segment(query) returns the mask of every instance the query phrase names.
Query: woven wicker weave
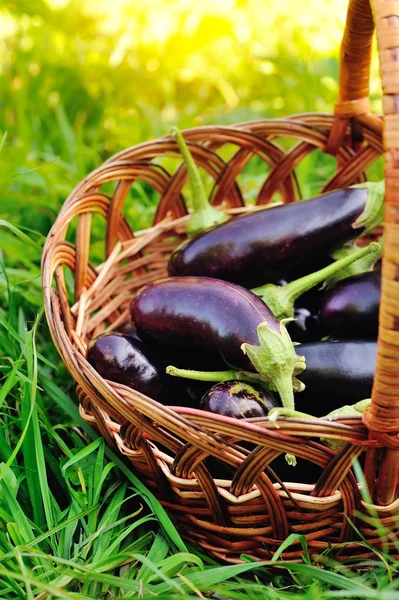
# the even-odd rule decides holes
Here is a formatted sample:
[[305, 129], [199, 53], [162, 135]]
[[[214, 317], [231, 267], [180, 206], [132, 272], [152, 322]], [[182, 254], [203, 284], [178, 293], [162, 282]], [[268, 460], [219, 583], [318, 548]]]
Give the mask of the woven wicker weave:
[[[295, 168], [317, 148], [336, 157], [337, 171], [323, 189], [329, 190], [366, 180], [365, 170], [385, 151], [386, 188], [385, 245], [378, 359], [371, 408], [362, 419], [351, 416], [334, 421], [280, 418], [278, 428], [267, 420], [238, 421], [183, 407], [173, 408], [178, 402], [172, 397], [168, 408], [126, 387], [102, 379], [84, 358], [88, 341], [102, 332], [117, 329], [128, 321], [127, 306], [132, 293], [147, 283], [166, 275], [167, 256], [185, 237], [186, 206], [182, 191], [188, 177], [183, 162], [173, 174], [163, 167], [159, 158], [180, 155], [174, 140], [168, 136], [132, 147], [109, 159], [75, 188], [62, 208], [45, 244], [42, 269], [46, 313], [53, 340], [76, 383], [83, 418], [97, 427], [109, 445], [128, 458], [139, 477], [153, 491], [174, 518], [183, 536], [220, 560], [238, 563], [243, 553], [257, 559], [268, 559], [290, 533], [304, 534], [313, 557], [332, 547], [342, 555], [368, 557], [371, 551], [359, 539], [346, 515], [354, 522], [364, 537], [375, 546], [395, 551], [394, 537], [399, 525], [398, 475], [399, 449], [399, 93], [399, 0], [374, 0], [384, 96], [385, 119], [370, 114], [368, 91], [371, 42], [374, 26], [369, 0], [351, 0], [341, 53], [340, 92], [334, 115], [306, 114], [229, 126], [198, 127], [183, 132], [195, 160], [215, 180], [211, 195], [214, 204], [227, 203], [232, 215], [257, 208], [245, 206], [239, 183], [243, 169], [255, 154], [267, 165], [256, 203], [265, 206], [278, 190], [284, 203], [301, 198]], [[132, 185], [139, 179], [161, 195], [152, 229], [133, 233], [125, 217], [125, 203]], [[267, 466], [287, 451], [318, 465], [321, 473], [315, 485], [300, 483], [275, 483]], [[386, 529], [385, 538], [370, 517], [351, 469], [351, 460], [365, 455], [365, 474], [377, 514]], [[94, 266], [89, 261], [92, 217], [104, 219], [105, 241], [104, 263]], [[210, 455], [230, 466], [231, 479], [214, 479], [208, 469]], [[319, 442], [320, 436], [346, 441], [337, 455]], [[299, 541], [281, 555], [285, 560], [301, 560]], [[74, 276], [74, 298], [67, 292], [65, 266]], [[236, 147], [230, 160], [222, 159], [220, 152], [227, 145]], [[103, 185], [116, 181], [112, 195], [105, 193]], [[281, 141], [282, 137], [291, 141], [288, 151]]]

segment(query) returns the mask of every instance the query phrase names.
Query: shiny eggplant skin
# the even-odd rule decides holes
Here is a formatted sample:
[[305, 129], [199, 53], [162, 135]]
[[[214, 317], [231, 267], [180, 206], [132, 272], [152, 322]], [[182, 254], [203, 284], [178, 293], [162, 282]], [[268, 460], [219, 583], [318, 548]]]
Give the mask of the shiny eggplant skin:
[[207, 391], [201, 400], [200, 405], [200, 409], [224, 416], [241, 419], [267, 416], [269, 410], [279, 405], [277, 399], [271, 392], [267, 392], [258, 386], [241, 381], [233, 380], [215, 384], [211, 389]]
[[287, 324], [287, 329], [293, 342], [305, 343], [319, 340], [323, 337], [317, 313], [312, 313], [307, 307], [298, 307], [294, 306], [294, 316], [295, 320]]
[[272, 330], [280, 332], [279, 322], [261, 299], [245, 288], [223, 281], [211, 278], [195, 277], [177, 277], [162, 280], [148, 285], [132, 298], [130, 312], [132, 320], [140, 337], [146, 341], [168, 347], [197, 348], [207, 352], [218, 352], [218, 364], [214, 364], [214, 370], [225, 368], [226, 364], [241, 369], [253, 371], [254, 367], [240, 348], [243, 343], [258, 345], [257, 326], [266, 321]]
[[378, 320], [381, 290], [381, 272], [374, 271], [351, 276], [341, 281], [330, 290], [324, 293], [320, 305], [319, 319], [324, 333], [337, 339], [350, 338], [364, 338], [377, 339], [378, 331]]
[[116, 332], [102, 335], [89, 343], [87, 351], [87, 360], [101, 376], [109, 380], [126, 385], [156, 400], [161, 401], [165, 399], [164, 378], [162, 371], [162, 362], [160, 358], [147, 348], [142, 341], [131, 335]]
[[363, 188], [347, 188], [326, 193], [309, 200], [268, 208], [241, 216], [208, 230], [185, 242], [172, 253], [168, 266], [168, 271], [171, 276], [189, 275], [213, 277], [242, 285], [251, 288], [280, 279], [300, 265], [305, 265], [308, 273], [313, 271], [312, 264], [334, 247], [358, 236], [363, 230], [352, 228], [353, 224], [362, 212], [368, 197], [368, 190]]
[[359, 401], [370, 397], [376, 365], [377, 349], [377, 342], [366, 340], [342, 340], [337, 341], [325, 341], [303, 344], [297, 346], [297, 353], [306, 357], [306, 369], [298, 377], [306, 386], [305, 390], [295, 395], [296, 409], [314, 416], [323, 416], [335, 409], [346, 404], [353, 404]]
[[[199, 357], [194, 354], [190, 359], [178, 352], [173, 350], [166, 353], [161, 352], [153, 346], [143, 342], [136, 333], [128, 334], [117, 332], [101, 335], [90, 343], [87, 350], [87, 360], [97, 371], [105, 379], [126, 385], [151, 398], [164, 404], [177, 405], [185, 405], [197, 407], [204, 393], [211, 387], [211, 383], [177, 379], [167, 376], [165, 370], [172, 356], [175, 363], [187, 368], [193, 368], [198, 365]], [[196, 368], [201, 368], [203, 364]]]
[[[287, 329], [293, 342], [304, 343], [318, 341], [323, 337], [318, 316], [321, 293], [318, 288], [310, 290], [301, 296], [295, 301], [294, 310], [294, 320], [287, 324]], [[284, 286], [289, 282], [286, 280], [280, 280], [277, 285]]]

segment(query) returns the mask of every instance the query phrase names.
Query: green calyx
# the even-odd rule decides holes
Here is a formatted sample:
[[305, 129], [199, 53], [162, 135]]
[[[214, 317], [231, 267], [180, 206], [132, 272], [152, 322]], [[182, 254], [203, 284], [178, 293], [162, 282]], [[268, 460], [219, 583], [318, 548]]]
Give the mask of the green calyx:
[[259, 375], [259, 379], [265, 382], [270, 388], [275, 390], [279, 393], [282, 404], [285, 408], [294, 409], [294, 388], [299, 391], [304, 388], [303, 384], [297, 380], [296, 375], [303, 371], [306, 367], [304, 357], [299, 357], [295, 352], [294, 346], [286, 328], [287, 319], [280, 322], [280, 331], [279, 333], [274, 330], [266, 323], [262, 323], [258, 326], [257, 330], [259, 345], [257, 346], [246, 343], [242, 344], [241, 349], [246, 354]]
[[189, 150], [182, 134], [177, 127], [173, 127], [170, 132], [171, 136], [175, 137], [177, 144], [182, 155], [188, 172], [192, 193], [193, 211], [188, 220], [186, 226], [187, 234], [194, 235], [226, 221], [228, 217], [224, 212], [213, 207], [209, 202], [197, 167]]
[[379, 244], [375, 242], [371, 242], [367, 247], [359, 249], [322, 269], [293, 281], [282, 287], [273, 284], [269, 284], [250, 290], [258, 296], [260, 296], [276, 317], [278, 320], [290, 318], [294, 318], [294, 302], [304, 293], [317, 285], [322, 283], [349, 265], [362, 258], [368, 256], [373, 256], [375, 261], [381, 254], [381, 248]]
[[379, 182], [368, 182], [351, 186], [353, 188], [365, 188], [369, 190], [368, 196], [364, 210], [353, 224], [352, 227], [355, 229], [365, 228], [361, 235], [361, 237], [365, 235], [383, 222], [384, 207], [385, 187], [384, 181]]
[[[340, 281], [352, 276], [372, 271], [377, 260], [382, 256], [383, 250], [383, 237], [379, 241], [380, 251], [375, 253], [370, 253], [341, 269], [334, 274], [325, 281], [326, 287], [330, 288], [337, 284]], [[333, 252], [331, 253], [331, 257], [335, 260], [339, 260], [347, 256], [354, 255], [358, 252], [359, 247], [352, 243], [348, 243], [338, 248]]]

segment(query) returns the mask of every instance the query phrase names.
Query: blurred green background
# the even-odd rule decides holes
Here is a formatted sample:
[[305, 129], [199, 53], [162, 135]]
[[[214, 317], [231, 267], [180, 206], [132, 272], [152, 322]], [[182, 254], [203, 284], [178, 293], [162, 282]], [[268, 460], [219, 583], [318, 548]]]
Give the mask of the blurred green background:
[[[80, 179], [116, 151], [144, 140], [166, 134], [173, 123], [185, 127], [214, 123], [226, 124], [251, 119], [282, 116], [305, 111], [331, 112], [337, 93], [339, 44], [343, 30], [347, 0], [280, 0], [276, 2], [269, 0], [144, 0], [22, 0], [11, 2], [4, 1], [0, 12], [0, 136], [6, 135], [0, 155], [1, 204], [0, 216], [16, 225], [31, 228], [46, 234], [66, 196]], [[377, 62], [375, 58], [371, 85], [374, 109], [381, 110]]]

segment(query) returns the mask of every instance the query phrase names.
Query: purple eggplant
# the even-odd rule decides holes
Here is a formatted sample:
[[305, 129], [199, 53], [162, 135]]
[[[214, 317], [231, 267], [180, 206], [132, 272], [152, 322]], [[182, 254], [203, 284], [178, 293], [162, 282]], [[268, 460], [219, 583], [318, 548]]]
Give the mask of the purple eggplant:
[[[295, 302], [294, 307], [294, 320], [287, 324], [287, 330], [291, 338], [294, 342], [303, 343], [321, 340], [322, 337], [318, 315], [320, 299], [320, 292], [318, 288], [314, 288], [299, 297]], [[277, 285], [283, 287], [289, 283], [286, 279], [282, 279], [277, 282]]]
[[165, 400], [165, 391], [162, 361], [159, 356], [150, 353], [141, 340], [127, 334], [119, 333], [109, 333], [100, 336], [89, 343], [87, 350], [87, 360], [101, 376], [109, 380], [126, 385], [156, 400]]
[[377, 339], [378, 331], [378, 320], [381, 290], [381, 272], [374, 271], [349, 277], [341, 281], [334, 287], [323, 294], [320, 305], [319, 318], [324, 333], [336, 339], [353, 338], [366, 338]]
[[298, 351], [306, 357], [306, 369], [298, 376], [305, 385], [305, 390], [295, 397], [297, 410], [316, 416], [322, 416], [345, 404], [352, 404], [371, 396], [372, 387], [376, 365], [377, 349], [377, 342], [365, 340], [342, 340], [338, 341], [324, 341], [298, 345]]
[[256, 295], [242, 287], [216, 279], [196, 277], [182, 277], [165, 279], [148, 285], [134, 296], [130, 305], [131, 317], [139, 336], [144, 340], [165, 347], [182, 347], [189, 353], [193, 347], [205, 353], [217, 351], [224, 367], [229, 366], [254, 374], [264, 382], [271, 384], [279, 391], [283, 404], [293, 406], [293, 387], [297, 382], [295, 375], [305, 367], [302, 358], [297, 356], [284, 324], [280, 324], [266, 305]]
[[317, 341], [321, 340], [323, 336], [317, 312], [310, 309], [304, 306], [296, 306], [294, 309], [294, 320], [287, 324], [287, 330], [291, 338], [294, 342], [303, 343]]
[[228, 417], [239, 418], [251, 418], [267, 416], [269, 410], [274, 407], [279, 406], [277, 399], [271, 392], [266, 391], [259, 386], [252, 385], [243, 381], [231, 380], [216, 384], [202, 397], [200, 404], [200, 409]]
[[[87, 360], [96, 370], [105, 379], [126, 385], [149, 397], [164, 404], [198, 406], [201, 398], [211, 385], [203, 382], [177, 380], [173, 380], [165, 374], [165, 369], [171, 359], [184, 365], [188, 368], [192, 367], [193, 363], [185, 356], [177, 352], [164, 354], [154, 347], [141, 341], [135, 332], [131, 334], [113, 332], [106, 333], [91, 341], [87, 350]], [[202, 362], [204, 368], [209, 368], [209, 361]], [[194, 363], [198, 365], [198, 357]]]
[[[294, 320], [287, 324], [287, 329], [290, 336], [294, 342], [303, 343], [316, 341], [320, 341], [323, 336], [321, 329], [318, 315], [321, 295], [319, 286], [306, 292], [295, 301], [294, 308]], [[279, 286], [285, 286], [289, 282], [281, 279], [278, 283]]]
[[302, 265], [312, 272], [312, 260], [330, 252], [333, 248], [365, 232], [382, 221], [383, 183], [369, 183], [323, 194], [310, 200], [268, 208], [244, 215], [210, 229], [183, 243], [171, 255], [168, 266], [169, 274], [173, 276], [185, 275], [215, 277], [251, 288], [269, 282], [277, 281]]

